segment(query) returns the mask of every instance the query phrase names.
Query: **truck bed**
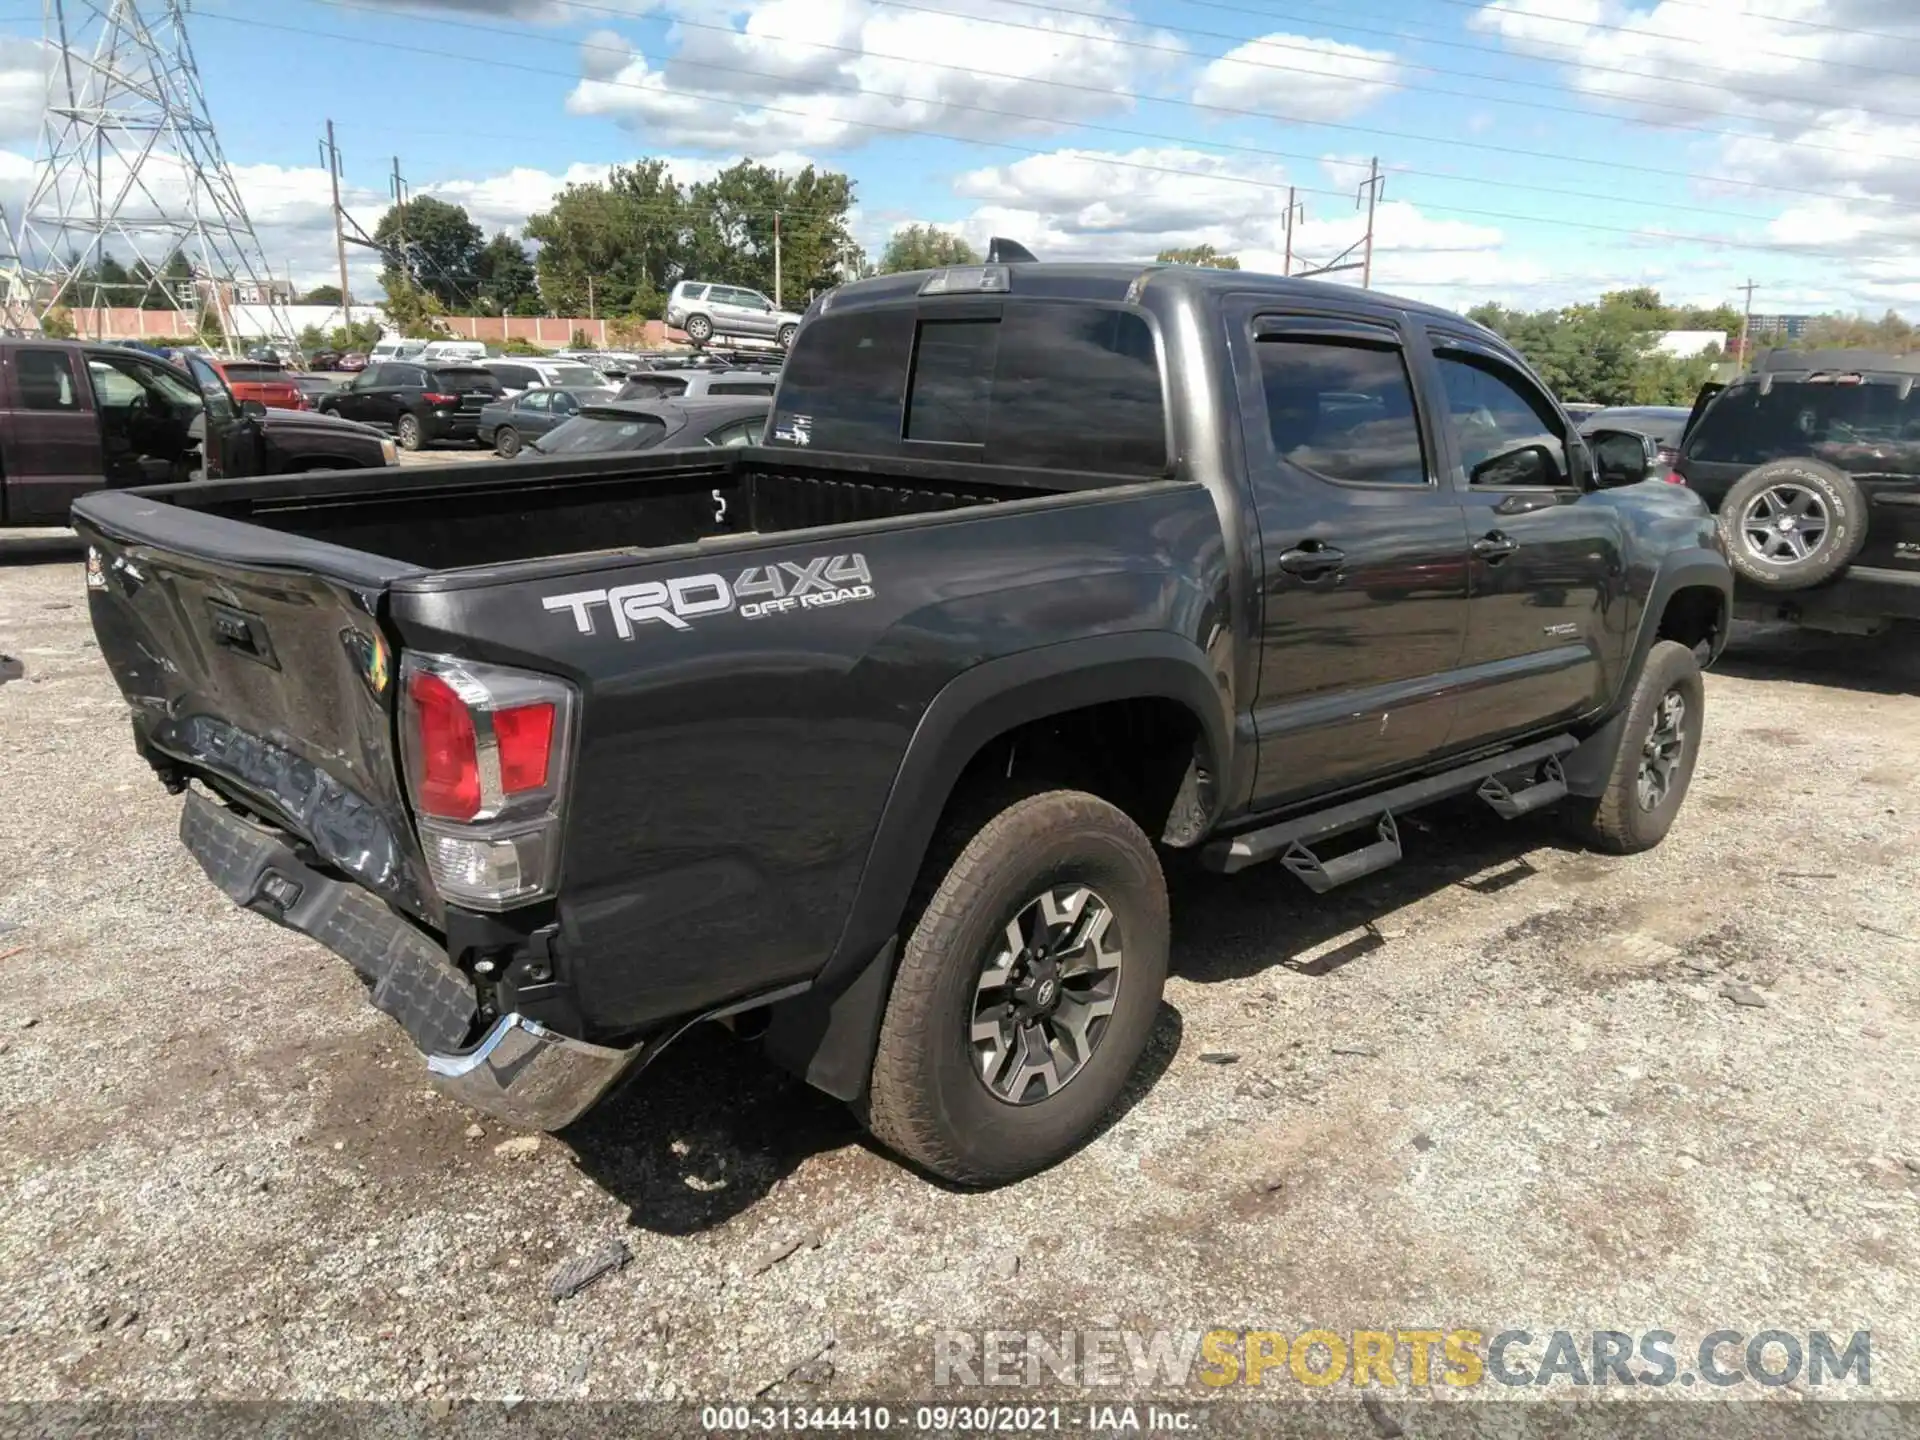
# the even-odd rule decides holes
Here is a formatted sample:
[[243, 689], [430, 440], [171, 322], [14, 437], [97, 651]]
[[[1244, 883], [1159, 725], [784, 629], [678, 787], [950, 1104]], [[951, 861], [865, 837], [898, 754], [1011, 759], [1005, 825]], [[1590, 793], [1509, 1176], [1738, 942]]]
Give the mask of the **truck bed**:
[[1057, 472], [998, 472], [983, 482], [980, 466], [888, 460], [883, 471], [858, 457], [824, 456], [796, 464], [793, 449], [743, 448], [446, 466], [380, 474], [346, 472], [156, 487], [133, 492], [168, 505], [354, 551], [425, 570], [486, 566], [587, 552], [656, 549], [730, 536], [768, 535], [820, 526], [881, 520], [1115, 485], [1114, 478]]

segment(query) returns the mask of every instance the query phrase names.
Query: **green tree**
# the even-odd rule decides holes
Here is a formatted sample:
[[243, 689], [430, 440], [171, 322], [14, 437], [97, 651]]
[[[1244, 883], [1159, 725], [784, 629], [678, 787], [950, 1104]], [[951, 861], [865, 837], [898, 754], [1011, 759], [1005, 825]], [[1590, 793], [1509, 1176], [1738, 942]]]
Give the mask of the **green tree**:
[[1654, 349], [1659, 334], [1674, 329], [1715, 329], [1726, 335], [1729, 320], [1736, 334], [1740, 318], [1725, 306], [1709, 310], [1668, 307], [1654, 289], [1642, 287], [1606, 293], [1596, 302], [1537, 312], [1516, 311], [1490, 304], [1468, 311], [1468, 317], [1507, 338], [1562, 400], [1609, 404], [1690, 404], [1720, 352], [1682, 360]]
[[562, 315], [659, 315], [666, 291], [683, 272], [685, 197], [660, 160], [647, 160], [631, 166], [614, 166], [604, 183], [568, 185], [550, 209], [529, 218], [525, 234], [538, 243], [537, 280], [539, 293], [550, 313]]
[[889, 274], [979, 263], [980, 255], [963, 238], [930, 225], [913, 224], [894, 231], [884, 248], [877, 265], [877, 273]]
[[343, 352], [364, 351], [371, 348], [383, 335], [383, 327], [379, 319], [367, 318], [346, 326], [335, 327], [328, 337], [329, 347]]
[[506, 233], [496, 233], [477, 254], [475, 261], [479, 302], [484, 314], [508, 314], [529, 297], [538, 302], [536, 270], [522, 243]]
[[382, 283], [386, 296], [383, 307], [391, 324], [400, 330], [403, 337], [425, 339], [443, 338], [448, 334], [439, 317], [446, 313], [443, 304], [433, 291], [415, 282], [409, 274], [392, 267], [382, 271]]
[[342, 300], [342, 294], [338, 286], [324, 283], [311, 289], [299, 297], [299, 303], [307, 305], [321, 305], [338, 306]]
[[428, 197], [418, 197], [387, 209], [376, 226], [373, 237], [390, 257], [399, 255], [404, 265], [396, 268], [390, 259], [388, 269], [404, 268], [419, 289], [432, 296], [444, 311], [469, 309], [476, 303], [479, 280], [476, 267], [484, 235], [463, 207]]
[[183, 302], [180, 297], [191, 293], [191, 286], [195, 277], [192, 264], [184, 254], [175, 249], [157, 269], [138, 259], [129, 269], [129, 280], [138, 287], [140, 308], [152, 311], [178, 310], [192, 301]]
[[77, 332], [70, 312], [66, 307], [56, 306], [47, 311], [41, 320], [41, 329], [43, 334], [52, 339], [74, 339]]
[[854, 182], [844, 174], [807, 167], [791, 175], [751, 161], [742, 161], [688, 191], [686, 207], [690, 217], [684, 272], [693, 278], [750, 287], [772, 296], [774, 292], [774, 236], [777, 214], [781, 247], [781, 302], [798, 308], [806, 298], [837, 285], [863, 257], [846, 223], [855, 198]]
[[1193, 247], [1164, 250], [1157, 255], [1158, 262], [1238, 271], [1241, 267], [1237, 256], [1219, 253], [1211, 244], [1201, 244]]

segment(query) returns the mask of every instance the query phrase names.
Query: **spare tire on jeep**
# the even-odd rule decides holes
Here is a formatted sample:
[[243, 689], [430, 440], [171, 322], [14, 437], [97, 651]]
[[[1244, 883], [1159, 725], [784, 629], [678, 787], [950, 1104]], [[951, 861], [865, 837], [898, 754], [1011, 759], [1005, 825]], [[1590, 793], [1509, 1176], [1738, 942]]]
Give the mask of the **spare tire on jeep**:
[[1719, 506], [1718, 522], [1732, 569], [1758, 586], [1777, 591], [1800, 591], [1838, 576], [1861, 551], [1867, 533], [1867, 506], [1857, 482], [1837, 468], [1812, 459], [1792, 458], [1770, 461], [1748, 472], [1732, 486]]

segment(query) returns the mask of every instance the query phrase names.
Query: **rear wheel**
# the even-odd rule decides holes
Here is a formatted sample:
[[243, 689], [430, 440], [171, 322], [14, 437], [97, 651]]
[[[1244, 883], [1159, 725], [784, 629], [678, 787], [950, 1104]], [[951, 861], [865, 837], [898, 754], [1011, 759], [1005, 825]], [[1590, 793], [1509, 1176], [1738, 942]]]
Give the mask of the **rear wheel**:
[[977, 829], [943, 873], [927, 876], [933, 891], [907, 942], [883, 1020], [866, 1109], [866, 1119], [877, 1139], [949, 1181], [994, 1185], [1054, 1164], [1084, 1142], [1119, 1095], [1145, 1048], [1158, 1008], [1167, 967], [1168, 911], [1164, 880], [1151, 843], [1124, 813], [1094, 795], [1061, 789], [1017, 800]]
[[777, 335], [777, 343], [782, 350], [789, 349], [797, 331], [797, 326], [789, 324], [781, 327]]
[[494, 433], [493, 446], [497, 455], [503, 458], [512, 458], [520, 452], [522, 443], [520, 435], [512, 426], [500, 426]]
[[423, 436], [419, 419], [412, 414], [402, 413], [396, 424], [396, 439], [401, 448], [410, 451], [417, 451], [422, 448]]
[[1619, 854], [1638, 853], [1658, 845], [1671, 827], [1688, 791], [1703, 732], [1705, 691], [1693, 650], [1675, 641], [1657, 641], [1650, 650], [1634, 690], [1605, 788], [1598, 797], [1565, 801], [1561, 810], [1572, 832], [1595, 848]]
[[713, 328], [711, 320], [706, 316], [696, 314], [688, 318], [685, 327], [685, 333], [694, 344], [704, 344], [712, 338]]

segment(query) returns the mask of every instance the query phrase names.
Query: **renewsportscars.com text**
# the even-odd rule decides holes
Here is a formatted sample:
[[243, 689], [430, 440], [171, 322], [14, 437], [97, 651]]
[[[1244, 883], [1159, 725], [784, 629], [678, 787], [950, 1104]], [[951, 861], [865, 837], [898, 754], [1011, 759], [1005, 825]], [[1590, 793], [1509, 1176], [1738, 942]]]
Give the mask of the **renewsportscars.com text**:
[[1530, 1331], [1518, 1329], [1398, 1328], [1341, 1332], [1316, 1328], [1296, 1332], [1218, 1328], [1207, 1330], [936, 1331], [933, 1337], [933, 1377], [936, 1387], [1186, 1388], [1371, 1387], [1715, 1387], [1804, 1385], [1866, 1387], [1871, 1384], [1871, 1331], [1716, 1330], [1688, 1339], [1667, 1330]]

